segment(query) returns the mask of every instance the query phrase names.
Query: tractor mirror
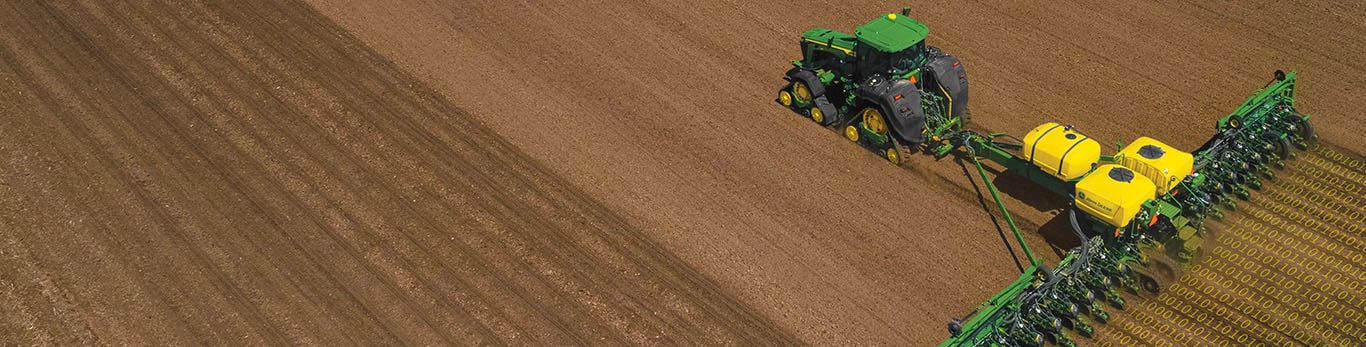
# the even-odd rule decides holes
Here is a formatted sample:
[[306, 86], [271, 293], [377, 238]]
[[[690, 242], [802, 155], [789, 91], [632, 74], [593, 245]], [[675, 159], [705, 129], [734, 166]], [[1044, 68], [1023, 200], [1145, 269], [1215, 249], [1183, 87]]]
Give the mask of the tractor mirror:
[[901, 15], [904, 16], [909, 16], [910, 8], [909, 6], [904, 6], [901, 12]]

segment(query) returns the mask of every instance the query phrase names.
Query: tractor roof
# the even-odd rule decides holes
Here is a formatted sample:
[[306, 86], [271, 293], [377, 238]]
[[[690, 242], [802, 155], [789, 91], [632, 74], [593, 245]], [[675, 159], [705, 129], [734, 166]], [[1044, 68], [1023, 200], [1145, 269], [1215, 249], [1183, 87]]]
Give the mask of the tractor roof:
[[928, 29], [923, 23], [905, 16], [890, 13], [879, 17], [856, 29], [855, 35], [860, 40], [883, 52], [899, 52], [925, 39], [928, 34]]
[[833, 30], [821, 28], [817, 28], [809, 30], [802, 35], [803, 40], [840, 50], [850, 55], [854, 54], [854, 48], [856, 40], [853, 36]]

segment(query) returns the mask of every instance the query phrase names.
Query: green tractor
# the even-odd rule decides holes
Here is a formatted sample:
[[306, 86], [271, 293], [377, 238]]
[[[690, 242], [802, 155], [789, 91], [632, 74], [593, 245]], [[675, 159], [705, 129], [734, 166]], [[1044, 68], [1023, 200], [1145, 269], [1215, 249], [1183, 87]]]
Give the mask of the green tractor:
[[967, 75], [959, 59], [924, 43], [929, 30], [924, 24], [907, 16], [909, 7], [899, 13], [887, 13], [857, 28], [854, 36], [828, 29], [812, 29], [802, 35], [803, 58], [792, 62], [794, 67], [785, 74], [787, 83], [779, 92], [777, 102], [821, 125], [843, 130], [844, 136], [897, 164], [901, 162], [900, 146], [915, 150], [928, 142], [944, 142], [943, 135], [955, 133], [969, 120]]

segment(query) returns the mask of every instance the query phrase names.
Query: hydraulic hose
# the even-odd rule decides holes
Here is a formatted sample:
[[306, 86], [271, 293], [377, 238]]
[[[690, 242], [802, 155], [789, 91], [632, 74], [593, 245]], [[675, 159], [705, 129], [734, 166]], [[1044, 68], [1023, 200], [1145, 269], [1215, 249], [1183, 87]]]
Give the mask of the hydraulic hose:
[[1068, 209], [1068, 217], [1070, 225], [1075, 236], [1079, 238], [1081, 251], [1079, 252], [1077, 260], [1070, 264], [1069, 271], [1075, 271], [1078, 266], [1089, 263], [1092, 250], [1089, 239], [1085, 235], [1077, 219], [1076, 206]]
[[1076, 208], [1074, 207], [1068, 209], [1068, 215], [1069, 221], [1075, 236], [1077, 236], [1081, 243], [1083, 247], [1087, 246], [1089, 242], [1088, 238], [1085, 236], [1081, 228], [1076, 215]]

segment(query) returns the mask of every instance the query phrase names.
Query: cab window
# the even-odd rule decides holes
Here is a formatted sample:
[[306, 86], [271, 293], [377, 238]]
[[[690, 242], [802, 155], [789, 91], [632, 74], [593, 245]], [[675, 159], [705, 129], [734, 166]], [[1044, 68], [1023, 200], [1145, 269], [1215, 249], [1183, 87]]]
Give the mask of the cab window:
[[838, 57], [833, 53], [824, 49], [813, 46], [811, 48], [811, 53], [807, 62], [811, 68], [822, 69], [826, 69], [838, 64]]

